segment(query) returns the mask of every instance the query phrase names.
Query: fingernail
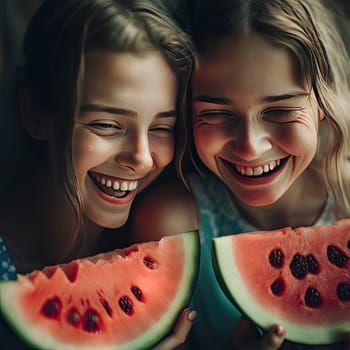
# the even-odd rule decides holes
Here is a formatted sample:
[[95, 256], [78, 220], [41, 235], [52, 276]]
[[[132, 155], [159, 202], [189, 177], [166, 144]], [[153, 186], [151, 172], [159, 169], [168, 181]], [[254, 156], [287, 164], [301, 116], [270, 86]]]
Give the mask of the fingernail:
[[189, 321], [193, 321], [195, 320], [197, 316], [197, 312], [194, 310], [193, 310], [190, 312], [189, 313], [187, 317]]
[[282, 335], [282, 334], [284, 330], [282, 326], [278, 325], [275, 327], [274, 328], [274, 333], [279, 336]]

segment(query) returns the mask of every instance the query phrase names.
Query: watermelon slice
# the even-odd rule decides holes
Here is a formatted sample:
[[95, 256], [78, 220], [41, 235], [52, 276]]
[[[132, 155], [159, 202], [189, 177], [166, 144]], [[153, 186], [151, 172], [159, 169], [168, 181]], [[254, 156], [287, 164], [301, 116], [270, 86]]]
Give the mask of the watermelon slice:
[[224, 291], [231, 301], [249, 318], [264, 330], [277, 322], [286, 328], [286, 338], [294, 342], [305, 344], [331, 344], [345, 340], [345, 333], [350, 331], [350, 220], [339, 220], [335, 225], [312, 227], [301, 227], [294, 230], [289, 227], [271, 231], [260, 231], [214, 238], [212, 243], [213, 263], [217, 277]]
[[4, 317], [26, 343], [37, 349], [65, 350], [94, 349], [105, 350], [148, 349], [169, 333], [181, 311], [189, 302], [198, 272], [199, 246], [198, 232], [194, 231], [182, 234], [164, 237], [160, 241], [136, 244], [124, 249], [87, 258], [75, 260], [67, 264], [47, 267], [40, 271], [35, 271], [26, 275], [20, 275], [17, 281], [0, 281], [0, 307]]

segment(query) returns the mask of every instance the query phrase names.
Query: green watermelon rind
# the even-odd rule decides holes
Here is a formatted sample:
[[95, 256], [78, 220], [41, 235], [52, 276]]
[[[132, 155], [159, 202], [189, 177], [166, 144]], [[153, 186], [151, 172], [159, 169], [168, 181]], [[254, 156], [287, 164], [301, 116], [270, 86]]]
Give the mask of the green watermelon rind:
[[[21, 314], [20, 308], [15, 304], [8, 301], [14, 298], [19, 291], [15, 282], [4, 281], [0, 281], [0, 310], [4, 318], [8, 323], [19, 338], [28, 346], [34, 349], [57, 350], [142, 350], [150, 349], [170, 333], [180, 313], [188, 304], [192, 296], [198, 275], [200, 247], [198, 231], [189, 231], [175, 236], [183, 236], [185, 251], [185, 266], [182, 281], [178, 290], [177, 295], [173, 298], [173, 302], [169, 307], [168, 312], [164, 314], [160, 320], [156, 322], [152, 328], [139, 337], [121, 345], [114, 345], [90, 347], [68, 344], [64, 344], [55, 340], [28, 323], [23, 319], [19, 320], [17, 316]], [[40, 344], [37, 343], [40, 338]]]
[[250, 293], [242, 279], [239, 271], [236, 267], [231, 248], [231, 242], [229, 236], [223, 236], [212, 239], [212, 260], [215, 274], [220, 285], [226, 296], [245, 317], [249, 319], [259, 327], [264, 330], [268, 330], [272, 325], [277, 324], [284, 326], [287, 330], [286, 339], [292, 342], [308, 345], [328, 345], [338, 343], [344, 341], [344, 335], [350, 331], [350, 317], [348, 322], [332, 326], [314, 326], [310, 327], [303, 325], [301, 326], [290, 322], [270, 312], [260, 305], [254, 299], [249, 297]]

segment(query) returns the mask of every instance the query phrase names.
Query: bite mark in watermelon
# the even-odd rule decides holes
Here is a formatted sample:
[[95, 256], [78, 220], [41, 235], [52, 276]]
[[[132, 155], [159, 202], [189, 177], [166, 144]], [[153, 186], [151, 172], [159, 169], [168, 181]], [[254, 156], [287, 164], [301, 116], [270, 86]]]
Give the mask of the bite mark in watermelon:
[[286, 328], [286, 338], [297, 343], [310, 344], [330, 344], [343, 341], [346, 333], [350, 333], [350, 220], [339, 220], [335, 225], [312, 227], [300, 227], [294, 230], [289, 227], [278, 230], [251, 232], [214, 238], [212, 243], [213, 263], [217, 278], [229, 299], [249, 318], [264, 330], [277, 322]]
[[19, 276], [17, 281], [0, 281], [0, 306], [4, 317], [26, 343], [38, 349], [65, 350], [94, 349], [105, 350], [114, 349], [123, 350], [148, 349], [169, 333], [182, 309], [186, 307], [190, 299], [198, 273], [199, 245], [198, 232], [192, 232], [164, 237], [160, 241], [137, 244], [127, 248], [87, 258], [79, 259], [66, 264], [48, 267], [42, 270]]

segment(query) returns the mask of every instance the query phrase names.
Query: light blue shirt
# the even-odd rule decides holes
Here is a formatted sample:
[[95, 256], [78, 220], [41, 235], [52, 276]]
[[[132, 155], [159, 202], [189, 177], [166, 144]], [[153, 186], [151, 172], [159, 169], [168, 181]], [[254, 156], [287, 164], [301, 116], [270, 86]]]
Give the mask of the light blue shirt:
[[16, 269], [14, 265], [11, 260], [6, 247], [2, 238], [0, 236], [0, 280], [16, 280], [17, 278], [17, 274]]
[[[191, 188], [196, 199], [199, 210], [200, 218], [201, 257], [200, 262], [200, 269], [198, 281], [193, 297], [191, 306], [198, 311], [198, 315], [194, 323], [191, 333], [194, 343], [194, 348], [203, 350], [224, 349], [228, 342], [228, 337], [234, 324], [241, 316], [239, 312], [230, 302], [221, 289], [218, 283], [212, 266], [211, 257], [211, 239], [214, 237], [243, 232], [256, 231], [258, 229], [245, 220], [239, 212], [232, 199], [229, 191], [221, 180], [212, 174], [208, 174], [204, 177], [192, 173], [189, 179]], [[335, 219], [331, 212], [333, 205], [333, 201], [329, 199], [326, 207], [315, 225], [324, 225], [334, 223]]]

